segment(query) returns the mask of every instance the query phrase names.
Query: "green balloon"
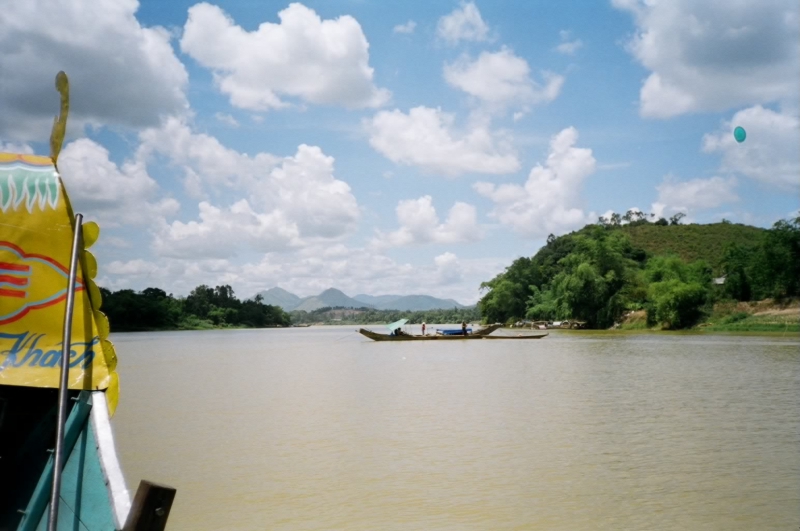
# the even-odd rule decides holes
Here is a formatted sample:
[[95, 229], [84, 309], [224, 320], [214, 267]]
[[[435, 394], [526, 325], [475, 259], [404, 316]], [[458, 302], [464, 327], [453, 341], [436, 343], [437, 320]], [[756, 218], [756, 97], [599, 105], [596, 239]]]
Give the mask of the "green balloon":
[[744, 141], [746, 138], [746, 132], [744, 128], [740, 126], [737, 126], [734, 130], [733, 134], [736, 141], [740, 143]]

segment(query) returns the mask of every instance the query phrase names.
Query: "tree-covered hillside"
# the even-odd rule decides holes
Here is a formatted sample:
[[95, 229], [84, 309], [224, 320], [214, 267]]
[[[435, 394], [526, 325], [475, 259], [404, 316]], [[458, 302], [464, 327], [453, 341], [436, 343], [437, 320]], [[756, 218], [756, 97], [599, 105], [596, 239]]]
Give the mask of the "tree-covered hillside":
[[735, 244], [750, 248], [757, 247], [763, 240], [766, 233], [765, 229], [746, 225], [724, 222], [704, 225], [694, 224], [683, 225], [677, 224], [660, 226], [650, 223], [624, 225], [619, 228], [630, 237], [632, 245], [654, 256], [670, 253], [676, 254], [686, 262], [705, 260], [717, 274], [722, 264], [726, 246]]
[[[671, 328], [685, 328], [693, 325], [709, 313], [714, 302], [721, 299], [746, 300], [769, 297], [781, 298], [800, 296], [800, 218], [778, 222], [769, 230], [726, 223], [680, 226], [680, 217], [673, 218], [672, 223], [649, 223], [641, 216], [628, 225], [619, 224], [620, 216], [616, 214], [609, 223], [607, 219], [560, 237], [549, 236], [546, 245], [531, 258], [523, 257], [516, 260], [502, 273], [481, 286], [486, 292], [478, 304], [485, 321], [506, 322], [524, 318], [540, 320], [579, 319], [592, 328], [606, 328], [617, 322], [630, 310], [647, 310], [648, 324]], [[714, 274], [726, 274], [727, 280], [721, 286], [713, 283]]]

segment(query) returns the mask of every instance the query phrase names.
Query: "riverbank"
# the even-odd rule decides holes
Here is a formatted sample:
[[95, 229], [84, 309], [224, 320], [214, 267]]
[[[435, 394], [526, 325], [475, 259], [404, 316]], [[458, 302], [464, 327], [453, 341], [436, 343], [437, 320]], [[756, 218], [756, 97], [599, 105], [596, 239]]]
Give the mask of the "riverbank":
[[[796, 300], [777, 302], [770, 299], [760, 301], [744, 302], [726, 301], [715, 304], [713, 310], [709, 316], [690, 329], [713, 332], [800, 332], [800, 301]], [[618, 328], [624, 330], [661, 330], [660, 326], [650, 327], [647, 323], [647, 316], [644, 310], [628, 313]]]

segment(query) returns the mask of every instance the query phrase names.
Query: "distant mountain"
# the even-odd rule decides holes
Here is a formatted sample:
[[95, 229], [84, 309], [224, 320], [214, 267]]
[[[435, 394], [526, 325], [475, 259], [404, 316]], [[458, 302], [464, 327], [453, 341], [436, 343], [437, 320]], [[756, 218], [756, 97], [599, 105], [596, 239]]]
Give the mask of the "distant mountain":
[[367, 303], [377, 307], [383, 304], [398, 300], [403, 296], [399, 295], [383, 295], [375, 296], [363, 294], [360, 294], [353, 297], [355, 299], [359, 301]]
[[465, 308], [465, 306], [458, 303], [452, 299], [441, 299], [426, 295], [411, 295], [407, 296], [403, 296], [395, 300], [376, 305], [377, 309], [408, 311], [422, 311], [438, 309]]
[[452, 299], [441, 299], [426, 295], [382, 295], [376, 296], [361, 294], [351, 298], [339, 290], [334, 288], [328, 289], [318, 295], [302, 298], [280, 288], [276, 287], [260, 292], [266, 304], [279, 306], [285, 311], [312, 311], [325, 307], [359, 308], [366, 307], [381, 310], [422, 311], [438, 309], [467, 308]]
[[259, 293], [263, 298], [263, 303], [274, 306], [279, 306], [285, 311], [291, 311], [301, 303], [302, 299], [296, 295], [289, 292], [279, 287], [275, 287], [268, 290], [263, 291]]
[[330, 288], [315, 296], [306, 298], [298, 305], [293, 309], [299, 311], [311, 311], [325, 307], [339, 307], [350, 308], [373, 307], [371, 305], [347, 296], [342, 292], [334, 288]]
[[383, 310], [418, 311], [423, 311], [437, 309], [466, 308], [453, 299], [441, 299], [426, 295], [410, 295], [406, 296], [396, 295], [387, 295], [373, 296], [360, 294], [355, 296], [355, 299], [372, 304], [376, 309]]

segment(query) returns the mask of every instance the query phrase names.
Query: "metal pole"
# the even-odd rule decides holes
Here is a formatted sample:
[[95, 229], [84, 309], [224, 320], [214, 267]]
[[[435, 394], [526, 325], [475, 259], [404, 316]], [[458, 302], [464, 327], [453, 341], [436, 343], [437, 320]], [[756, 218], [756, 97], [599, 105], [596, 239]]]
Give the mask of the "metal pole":
[[71, 253], [63, 331], [59, 389], [56, 440], [54, 459], [53, 478], [48, 521], [48, 531], [57, 531], [57, 526], [61, 480], [64, 456], [63, 454], [64, 429], [66, 418], [66, 406], [68, 390], [69, 362], [71, 346], [71, 335], [75, 288], [82, 231], [82, 214], [75, 214], [75, 229]]

